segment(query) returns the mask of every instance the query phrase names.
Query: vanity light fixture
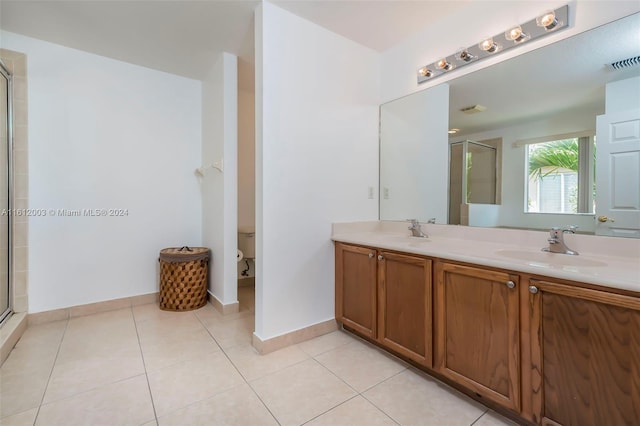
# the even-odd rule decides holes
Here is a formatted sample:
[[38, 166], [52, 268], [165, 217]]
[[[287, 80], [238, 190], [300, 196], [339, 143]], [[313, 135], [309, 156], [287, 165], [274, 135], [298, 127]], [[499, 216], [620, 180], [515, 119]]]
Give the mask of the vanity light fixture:
[[460, 130], [461, 129], [453, 128], [449, 130], [448, 129], [448, 134], [455, 134], [459, 132]]
[[[453, 70], [467, 65], [518, 46], [529, 40], [534, 40], [561, 29], [568, 27], [569, 6], [565, 5], [557, 9], [545, 12], [537, 17], [519, 25], [515, 25], [500, 34], [488, 38], [473, 46], [459, 49], [455, 55], [449, 55], [430, 64], [419, 68], [417, 74], [417, 83], [420, 84], [438, 77]], [[503, 36], [508, 42], [501, 41]]]

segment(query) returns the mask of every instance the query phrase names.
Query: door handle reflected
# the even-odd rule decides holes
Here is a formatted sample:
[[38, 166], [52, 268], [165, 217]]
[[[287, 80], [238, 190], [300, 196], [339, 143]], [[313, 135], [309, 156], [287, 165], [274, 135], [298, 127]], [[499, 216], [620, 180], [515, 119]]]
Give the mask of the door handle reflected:
[[615, 220], [604, 215], [602, 215], [597, 218], [598, 221], [603, 223], [608, 222], [615, 222]]

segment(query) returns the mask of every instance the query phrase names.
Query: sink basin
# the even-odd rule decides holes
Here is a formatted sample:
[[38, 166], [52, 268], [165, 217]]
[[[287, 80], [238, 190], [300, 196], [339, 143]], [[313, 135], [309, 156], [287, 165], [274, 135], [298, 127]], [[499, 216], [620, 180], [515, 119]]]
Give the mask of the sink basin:
[[590, 258], [584, 258], [578, 255], [568, 255], [557, 253], [553, 253], [538, 251], [539, 252], [532, 251], [508, 249], [504, 249], [502, 250], [498, 250], [494, 253], [500, 256], [527, 262], [530, 264], [541, 264], [560, 267], [564, 266], [587, 267], [602, 267], [607, 266], [607, 263]]

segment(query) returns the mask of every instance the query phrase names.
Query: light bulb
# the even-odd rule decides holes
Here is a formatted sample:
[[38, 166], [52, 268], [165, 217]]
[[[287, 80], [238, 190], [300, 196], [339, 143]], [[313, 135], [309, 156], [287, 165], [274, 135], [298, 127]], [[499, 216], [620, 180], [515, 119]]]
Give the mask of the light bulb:
[[536, 22], [538, 26], [544, 27], [546, 30], [550, 30], [554, 28], [559, 24], [555, 16], [555, 11], [549, 11], [536, 18]]
[[465, 62], [469, 62], [477, 58], [466, 50], [462, 49], [456, 56], [456, 58], [460, 60]]
[[441, 69], [447, 71], [451, 70], [453, 67], [453, 65], [451, 63], [447, 62], [446, 58], [439, 61], [438, 61], [436, 65], [438, 69]]
[[519, 43], [527, 39], [528, 35], [524, 33], [523, 32], [521, 26], [517, 26], [505, 32], [505, 38], [508, 40], [514, 41], [515, 43]]
[[419, 73], [421, 76], [429, 78], [433, 76], [433, 72], [426, 67], [422, 67], [424, 68], [419, 69]]
[[497, 51], [499, 47], [493, 40], [494, 39], [490, 38], [483, 41], [479, 44], [479, 48], [484, 51], [486, 51], [490, 53], [493, 53]]

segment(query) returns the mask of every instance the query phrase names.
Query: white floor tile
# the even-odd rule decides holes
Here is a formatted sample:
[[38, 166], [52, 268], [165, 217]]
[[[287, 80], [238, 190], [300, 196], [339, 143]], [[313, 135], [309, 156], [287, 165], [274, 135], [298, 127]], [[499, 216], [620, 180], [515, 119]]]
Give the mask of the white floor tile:
[[174, 312], [160, 310], [157, 303], [72, 318], [68, 320], [29, 327], [0, 370], [0, 423], [4, 426], [41, 425], [136, 425], [140, 426], [189, 425], [310, 425], [314, 426], [437, 425], [512, 426], [512, 422], [348, 333], [341, 330], [265, 355], [259, 355], [251, 345], [254, 322], [254, 288], [243, 288], [238, 291], [241, 312], [223, 316], [210, 304], [196, 311]]
[[252, 382], [251, 385], [261, 399], [271, 411], [281, 425], [299, 425], [306, 422], [355, 396], [356, 392], [312, 358], [308, 360]]
[[408, 369], [365, 392], [363, 396], [383, 411], [399, 424], [406, 425], [441, 426], [469, 426], [485, 412], [486, 408], [473, 400], [426, 376]]

